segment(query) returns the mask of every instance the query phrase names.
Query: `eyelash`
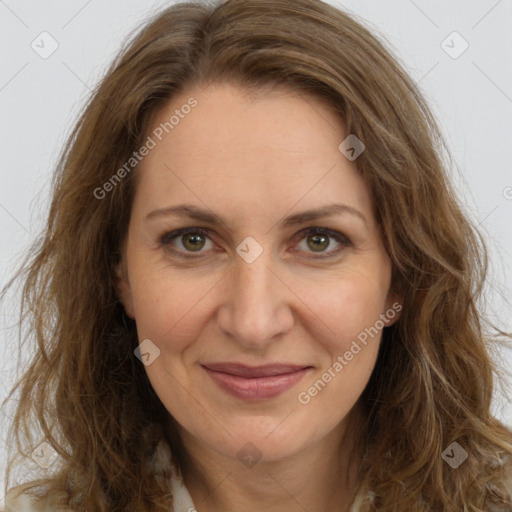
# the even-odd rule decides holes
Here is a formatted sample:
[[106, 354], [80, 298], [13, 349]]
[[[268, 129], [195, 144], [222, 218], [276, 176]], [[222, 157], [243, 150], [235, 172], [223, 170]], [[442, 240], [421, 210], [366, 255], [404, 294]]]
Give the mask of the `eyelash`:
[[[160, 239], [160, 246], [166, 248], [170, 249], [181, 258], [190, 259], [200, 259], [202, 250], [197, 252], [198, 255], [193, 255], [194, 253], [176, 249], [170, 244], [173, 240], [178, 238], [187, 234], [199, 234], [209, 238], [210, 231], [203, 228], [189, 227], [175, 230], [164, 234]], [[333, 239], [341, 245], [334, 250], [327, 252], [321, 252], [322, 255], [314, 255], [312, 259], [323, 259], [330, 258], [334, 255], [336, 255], [344, 249], [353, 246], [352, 242], [345, 236], [338, 232], [325, 228], [313, 227], [300, 231], [297, 235], [302, 235], [299, 242], [308, 237], [306, 236], [320, 234]]]

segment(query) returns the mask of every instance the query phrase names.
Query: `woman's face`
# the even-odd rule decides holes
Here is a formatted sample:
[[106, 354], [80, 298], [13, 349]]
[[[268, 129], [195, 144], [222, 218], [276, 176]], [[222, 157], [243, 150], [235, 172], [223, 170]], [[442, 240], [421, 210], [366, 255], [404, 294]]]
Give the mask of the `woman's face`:
[[203, 447], [233, 458], [251, 449], [267, 460], [283, 459], [315, 446], [336, 433], [364, 390], [376, 362], [382, 327], [398, 319], [397, 297], [390, 293], [391, 264], [381, 241], [368, 189], [355, 166], [338, 148], [347, 135], [339, 118], [319, 100], [282, 89], [254, 98], [245, 91], [232, 85], [211, 85], [206, 88], [195, 87], [176, 97], [154, 117], [140, 172], [120, 273], [120, 296], [128, 314], [135, 319], [147, 374], [158, 396], [188, 438]]

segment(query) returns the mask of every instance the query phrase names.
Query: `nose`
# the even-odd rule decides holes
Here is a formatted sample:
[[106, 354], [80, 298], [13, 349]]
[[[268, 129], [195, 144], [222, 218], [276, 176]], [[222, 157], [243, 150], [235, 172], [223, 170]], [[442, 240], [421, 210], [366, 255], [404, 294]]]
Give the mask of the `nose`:
[[244, 347], [252, 349], [262, 349], [288, 332], [292, 329], [294, 321], [290, 300], [293, 296], [292, 292], [271, 267], [271, 260], [264, 251], [254, 262], [248, 263], [240, 257], [236, 256], [235, 268], [228, 275], [226, 279], [222, 304], [218, 312], [218, 325], [223, 334], [231, 338]]

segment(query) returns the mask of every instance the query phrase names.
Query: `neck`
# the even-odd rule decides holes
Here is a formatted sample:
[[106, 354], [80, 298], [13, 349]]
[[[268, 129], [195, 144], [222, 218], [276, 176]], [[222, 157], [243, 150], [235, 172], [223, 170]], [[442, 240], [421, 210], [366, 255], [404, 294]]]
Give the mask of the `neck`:
[[361, 420], [360, 411], [355, 407], [340, 424], [317, 444], [281, 460], [275, 461], [260, 460], [253, 467], [246, 467], [237, 460], [222, 455], [183, 431], [182, 437], [186, 453], [182, 469], [185, 483], [195, 505], [203, 512], [233, 512], [237, 511], [254, 512], [264, 510], [268, 512], [301, 512], [308, 510], [348, 512], [357, 490], [360, 452], [357, 448], [357, 433]]

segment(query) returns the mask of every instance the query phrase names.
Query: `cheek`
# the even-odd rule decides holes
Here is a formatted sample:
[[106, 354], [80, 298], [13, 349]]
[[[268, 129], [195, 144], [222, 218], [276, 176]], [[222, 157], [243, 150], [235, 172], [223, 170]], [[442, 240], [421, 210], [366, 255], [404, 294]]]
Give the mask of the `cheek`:
[[325, 357], [321, 358], [321, 364], [314, 376], [300, 387], [297, 399], [310, 413], [323, 418], [323, 427], [327, 433], [352, 409], [366, 386], [375, 366], [378, 354], [382, 332], [382, 320], [387, 292], [386, 280], [370, 279], [360, 274], [352, 273], [323, 288], [315, 294], [310, 294], [308, 305], [322, 317], [308, 328], [314, 338], [322, 347]]
[[199, 334], [208, 314], [207, 310], [208, 294], [215, 282], [212, 278], [207, 276], [203, 279], [189, 277], [168, 271], [159, 273], [155, 271], [137, 275], [133, 281], [133, 300], [138, 332], [140, 339], [148, 338], [153, 340], [163, 352], [182, 352]]
[[348, 351], [352, 341], [357, 339], [364, 340], [366, 332], [368, 340], [375, 338], [375, 326], [382, 328], [380, 319], [385, 310], [386, 299], [389, 286], [388, 276], [384, 273], [368, 272], [365, 268], [366, 272], [351, 270], [318, 282], [314, 288], [309, 283], [305, 283], [298, 291], [306, 298], [305, 303], [315, 314], [309, 330], [323, 333], [322, 338], [329, 347], [330, 356]]

